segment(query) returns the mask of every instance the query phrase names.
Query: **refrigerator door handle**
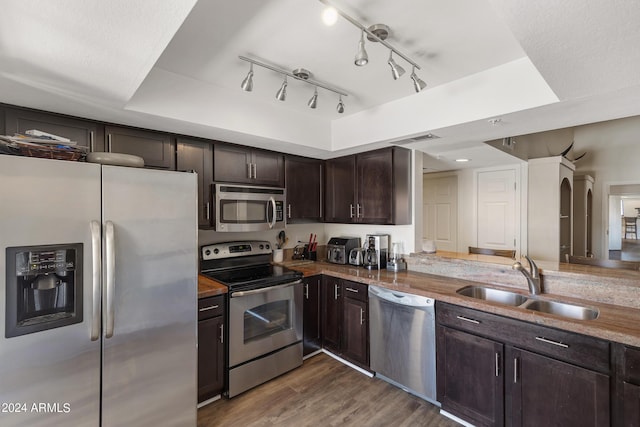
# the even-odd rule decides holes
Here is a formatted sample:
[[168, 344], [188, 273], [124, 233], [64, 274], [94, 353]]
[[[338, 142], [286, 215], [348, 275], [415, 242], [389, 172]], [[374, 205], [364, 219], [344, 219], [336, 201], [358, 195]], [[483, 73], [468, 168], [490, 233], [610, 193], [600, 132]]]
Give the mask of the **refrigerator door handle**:
[[106, 267], [106, 281], [105, 304], [105, 338], [110, 338], [113, 336], [114, 328], [114, 298], [115, 276], [115, 247], [114, 226], [111, 221], [106, 221], [105, 226]]
[[100, 314], [101, 292], [101, 287], [100, 285], [102, 273], [101, 264], [101, 227], [100, 222], [94, 220], [90, 222], [91, 237], [92, 245], [92, 310], [91, 341], [95, 341], [99, 339], [100, 335]]

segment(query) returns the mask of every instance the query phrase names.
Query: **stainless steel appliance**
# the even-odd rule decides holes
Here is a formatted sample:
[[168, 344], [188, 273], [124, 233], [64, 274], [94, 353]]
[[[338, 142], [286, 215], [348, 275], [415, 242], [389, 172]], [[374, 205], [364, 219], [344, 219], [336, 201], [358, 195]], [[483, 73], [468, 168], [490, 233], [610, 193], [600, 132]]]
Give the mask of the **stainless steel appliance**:
[[360, 239], [359, 237], [331, 237], [327, 244], [327, 261], [331, 263], [342, 264], [347, 264], [351, 250], [361, 246]]
[[405, 261], [402, 257], [403, 251], [403, 244], [399, 242], [392, 243], [392, 250], [389, 252], [386, 269], [395, 272], [407, 270], [407, 265]]
[[196, 340], [197, 262], [196, 175], [192, 174], [23, 157], [0, 155], [0, 310], [0, 361], [0, 402], [24, 405], [0, 414], [1, 426], [153, 426], [162, 425], [183, 426], [196, 424]]
[[364, 267], [371, 269], [385, 269], [386, 267], [390, 236], [387, 234], [368, 234], [365, 239]]
[[363, 265], [364, 259], [365, 249], [363, 248], [355, 248], [350, 250], [349, 257], [349, 264], [357, 266], [359, 266]]
[[284, 213], [285, 199], [285, 188], [242, 185], [221, 183], [213, 183], [212, 188], [215, 199], [215, 230], [219, 232], [232, 232], [259, 231], [285, 228], [286, 220]]
[[226, 339], [228, 356], [226, 369], [228, 390], [226, 394], [230, 398], [301, 365], [302, 361], [302, 337], [303, 315], [302, 274], [279, 265], [270, 265], [271, 249], [269, 242], [261, 241], [238, 241], [206, 245], [201, 248], [201, 273], [224, 284], [229, 288], [228, 332]]
[[440, 406], [436, 399], [436, 348], [434, 299], [394, 291], [371, 285], [369, 287], [371, 367], [378, 377], [422, 398]]

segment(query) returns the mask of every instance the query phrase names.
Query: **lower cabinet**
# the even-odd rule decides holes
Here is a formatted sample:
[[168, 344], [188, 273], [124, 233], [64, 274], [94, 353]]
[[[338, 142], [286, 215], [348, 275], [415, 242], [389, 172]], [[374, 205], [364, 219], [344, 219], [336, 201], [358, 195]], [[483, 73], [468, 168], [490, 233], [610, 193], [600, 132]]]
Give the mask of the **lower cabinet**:
[[618, 390], [618, 406], [616, 411], [619, 415], [616, 424], [627, 427], [635, 427], [640, 426], [640, 349], [617, 344], [613, 352], [619, 360], [618, 364], [619, 368], [618, 377], [616, 381], [616, 387]]
[[303, 279], [304, 294], [303, 295], [303, 357], [318, 350], [322, 347], [320, 317], [320, 298], [321, 276], [317, 275]]
[[610, 343], [599, 339], [550, 328], [444, 303], [436, 303], [437, 332], [437, 394], [444, 410], [476, 425], [501, 426], [608, 426], [611, 422], [610, 372]]
[[224, 387], [224, 360], [225, 354], [224, 349], [225, 311], [225, 295], [216, 296], [200, 299], [198, 305], [198, 403], [202, 402], [220, 394]]
[[345, 359], [365, 369], [369, 369], [369, 335], [368, 290], [366, 285], [359, 283], [323, 275], [321, 290], [321, 331], [323, 347]]

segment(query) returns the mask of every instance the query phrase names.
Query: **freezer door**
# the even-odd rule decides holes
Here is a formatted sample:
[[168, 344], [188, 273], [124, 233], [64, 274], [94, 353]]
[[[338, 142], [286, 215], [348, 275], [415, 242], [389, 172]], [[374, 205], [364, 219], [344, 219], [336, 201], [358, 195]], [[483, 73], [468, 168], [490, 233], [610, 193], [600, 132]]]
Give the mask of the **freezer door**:
[[[90, 221], [100, 221], [100, 167], [94, 164], [0, 155], [0, 311], [0, 406], [0, 426], [95, 426], [99, 424], [100, 408], [100, 340], [96, 333], [95, 340], [91, 339], [92, 331], [100, 327], [99, 299], [94, 312], [92, 266], [93, 251]], [[7, 282], [17, 287], [17, 276], [8, 280], [7, 255], [14, 257], [14, 267], [16, 254], [7, 248], [46, 245], [75, 245], [83, 255], [82, 271], [79, 275], [82, 285], [81, 321], [44, 330], [27, 327], [28, 333], [7, 338]], [[27, 285], [23, 287], [17, 299], [26, 305], [31, 291]], [[55, 282], [62, 283], [67, 279], [59, 277]], [[46, 322], [46, 315], [36, 321]], [[35, 299], [38, 304], [45, 300], [39, 300], [42, 294]], [[100, 285], [98, 278], [97, 299]], [[97, 251], [99, 256], [99, 235]]]
[[103, 392], [102, 427], [137, 426], [195, 426], [197, 398], [197, 225], [197, 187], [196, 174], [103, 166], [103, 220], [105, 241], [103, 301]]

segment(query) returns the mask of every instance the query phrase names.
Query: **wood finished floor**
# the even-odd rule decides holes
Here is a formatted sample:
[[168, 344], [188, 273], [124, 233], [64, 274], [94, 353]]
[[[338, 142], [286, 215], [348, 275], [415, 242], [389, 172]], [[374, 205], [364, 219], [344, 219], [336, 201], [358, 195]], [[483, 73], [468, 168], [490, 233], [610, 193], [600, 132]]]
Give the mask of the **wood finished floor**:
[[370, 378], [337, 361], [325, 354], [319, 354], [305, 361], [303, 366], [229, 400], [223, 398], [198, 410], [198, 427], [239, 426], [245, 427], [272, 426], [414, 426], [451, 427], [460, 425], [439, 414], [439, 409], [433, 405], [409, 394], [377, 378]]

